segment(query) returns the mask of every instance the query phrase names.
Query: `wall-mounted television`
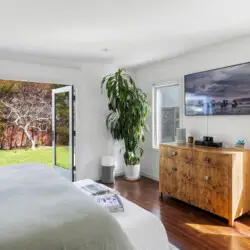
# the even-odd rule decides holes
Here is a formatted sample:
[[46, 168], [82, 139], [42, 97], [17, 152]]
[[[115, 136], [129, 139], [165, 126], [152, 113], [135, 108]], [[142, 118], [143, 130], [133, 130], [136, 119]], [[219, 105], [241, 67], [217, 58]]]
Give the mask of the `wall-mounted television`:
[[185, 97], [185, 115], [188, 116], [213, 115], [250, 115], [250, 63], [243, 63], [245, 64], [240, 64], [197, 73], [185, 75], [184, 79]]

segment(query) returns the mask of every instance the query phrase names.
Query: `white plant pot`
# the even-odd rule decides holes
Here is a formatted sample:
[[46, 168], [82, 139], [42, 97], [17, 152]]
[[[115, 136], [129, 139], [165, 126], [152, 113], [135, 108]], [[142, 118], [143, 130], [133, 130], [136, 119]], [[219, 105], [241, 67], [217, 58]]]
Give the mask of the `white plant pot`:
[[140, 162], [139, 164], [133, 165], [126, 165], [125, 168], [125, 179], [131, 181], [139, 180], [140, 178]]

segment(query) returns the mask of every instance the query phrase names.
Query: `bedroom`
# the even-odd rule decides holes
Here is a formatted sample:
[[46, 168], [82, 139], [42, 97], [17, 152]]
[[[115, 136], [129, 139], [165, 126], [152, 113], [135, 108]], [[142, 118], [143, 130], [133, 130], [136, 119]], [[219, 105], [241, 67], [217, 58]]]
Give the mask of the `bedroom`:
[[[105, 120], [107, 112], [107, 97], [101, 93], [100, 85], [102, 77], [124, 66], [137, 84], [148, 96], [150, 105], [152, 106], [152, 84], [166, 84], [172, 82], [183, 84], [185, 75], [248, 62], [250, 56], [249, 51], [250, 33], [248, 9], [249, 5], [248, 1], [211, 1], [204, 3], [197, 1], [107, 1], [106, 3], [81, 1], [46, 1], [33, 2], [28, 0], [20, 1], [9, 0], [2, 2], [0, 52], [0, 79], [37, 82], [51, 82], [74, 86], [76, 91], [76, 180], [91, 179], [96, 181], [101, 179], [101, 156], [112, 155], [116, 158], [116, 175], [124, 175], [123, 158], [120, 153], [121, 144], [113, 141], [105, 126]], [[118, 178], [115, 185], [120, 193], [126, 198], [152, 212], [163, 221], [170, 243], [181, 249], [249, 249], [248, 241], [250, 221], [247, 214], [236, 220], [234, 228], [228, 227], [227, 220], [215, 217], [209, 213], [166, 196], [160, 202], [158, 193], [159, 165], [159, 152], [153, 148], [151, 115], [147, 121], [152, 132], [147, 133], [144, 148], [145, 153], [141, 161], [141, 175], [148, 177], [134, 183], [126, 182]], [[189, 117], [181, 113], [180, 118], [181, 126], [186, 128], [187, 135], [200, 139], [207, 134], [228, 145], [232, 145], [239, 139], [244, 139], [246, 143], [245, 147], [249, 148], [249, 116], [201, 116]], [[184, 98], [180, 98], [180, 107], [184, 109]]]

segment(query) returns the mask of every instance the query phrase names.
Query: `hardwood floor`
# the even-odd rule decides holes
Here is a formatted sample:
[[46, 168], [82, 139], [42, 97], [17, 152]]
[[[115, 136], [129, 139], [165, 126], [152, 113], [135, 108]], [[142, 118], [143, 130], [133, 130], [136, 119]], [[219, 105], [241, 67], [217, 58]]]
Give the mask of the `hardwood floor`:
[[170, 242], [179, 248], [184, 250], [195, 249], [201, 250], [205, 249], [232, 250], [241, 250], [250, 249], [250, 216], [246, 215], [236, 220], [234, 228], [228, 227], [226, 220], [172, 198], [166, 196], [161, 200], [158, 193], [158, 182], [142, 177], [140, 181], [134, 182], [128, 182], [121, 178], [118, 177], [113, 187], [120, 192], [122, 196], [153, 213], [162, 221], [167, 231]]

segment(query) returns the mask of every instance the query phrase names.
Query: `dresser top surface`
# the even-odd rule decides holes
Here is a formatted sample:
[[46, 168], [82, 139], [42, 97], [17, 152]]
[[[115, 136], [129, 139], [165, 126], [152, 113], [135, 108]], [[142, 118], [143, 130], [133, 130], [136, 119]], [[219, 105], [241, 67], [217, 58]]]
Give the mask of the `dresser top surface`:
[[163, 143], [159, 145], [165, 147], [169, 146], [172, 147], [177, 147], [181, 149], [191, 149], [196, 150], [209, 152], [226, 153], [236, 153], [248, 151], [248, 150], [241, 149], [235, 148], [219, 148], [209, 147], [194, 145], [186, 143], [187, 144], [178, 144], [174, 142], [172, 143]]

